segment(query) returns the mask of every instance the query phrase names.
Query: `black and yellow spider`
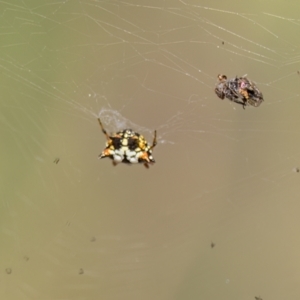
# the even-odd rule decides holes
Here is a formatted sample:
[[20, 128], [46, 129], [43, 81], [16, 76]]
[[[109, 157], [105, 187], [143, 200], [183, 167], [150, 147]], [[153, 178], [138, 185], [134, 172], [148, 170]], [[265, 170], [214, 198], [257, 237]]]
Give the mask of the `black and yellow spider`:
[[150, 147], [144, 137], [130, 129], [126, 129], [118, 132], [109, 137], [101, 122], [100, 118], [97, 118], [103, 133], [106, 137], [107, 140], [105, 149], [102, 152], [98, 157], [100, 159], [107, 157], [111, 158], [113, 161], [113, 165], [117, 165], [119, 163], [125, 163], [130, 164], [139, 163], [143, 163], [146, 168], [149, 168], [149, 164], [156, 163], [152, 155], [152, 149], [157, 145], [156, 134], [156, 129], [154, 132], [154, 136], [152, 145]]

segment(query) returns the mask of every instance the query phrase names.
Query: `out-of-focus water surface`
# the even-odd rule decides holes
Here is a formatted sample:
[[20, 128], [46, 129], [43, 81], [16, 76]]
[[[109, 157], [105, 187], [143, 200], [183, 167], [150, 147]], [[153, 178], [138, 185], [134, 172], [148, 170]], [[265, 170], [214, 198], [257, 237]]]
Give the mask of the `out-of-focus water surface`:
[[[294, 3], [215, 1], [131, 1], [28, 1], [1, 3], [1, 90], [1, 170], [0, 299], [123, 299], [256, 299], [297, 299], [300, 294], [299, 188], [300, 146], [298, 137], [299, 125], [299, 3]], [[156, 163], [147, 170], [141, 165], [114, 167], [109, 159], [97, 160], [107, 141], [96, 120], [100, 117], [109, 134], [129, 127], [143, 135], [151, 145], [155, 128], [158, 134], [158, 144], [153, 153]], [[263, 93], [265, 100], [259, 108], [242, 106], [216, 97], [214, 89], [218, 73], [232, 77], [248, 74]]]

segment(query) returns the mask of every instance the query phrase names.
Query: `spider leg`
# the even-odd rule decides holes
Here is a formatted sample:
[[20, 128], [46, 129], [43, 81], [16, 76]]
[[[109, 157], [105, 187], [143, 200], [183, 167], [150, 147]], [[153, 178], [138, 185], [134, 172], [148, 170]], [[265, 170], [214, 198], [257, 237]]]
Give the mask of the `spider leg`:
[[157, 131], [155, 129], [154, 134], [154, 136], [152, 145], [149, 150], [152, 150], [157, 144], [157, 137], [156, 139], [157, 135]]
[[110, 138], [103, 126], [101, 121], [99, 117], [98, 120], [98, 121], [102, 131], [105, 136], [106, 136], [107, 140], [110, 140]]

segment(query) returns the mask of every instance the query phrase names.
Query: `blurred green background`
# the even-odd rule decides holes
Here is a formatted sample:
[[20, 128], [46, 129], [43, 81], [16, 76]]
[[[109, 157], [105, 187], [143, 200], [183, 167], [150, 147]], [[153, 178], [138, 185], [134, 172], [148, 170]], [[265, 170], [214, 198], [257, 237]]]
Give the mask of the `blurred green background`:
[[[4, 1], [0, 6], [1, 17], [0, 62], [1, 173], [0, 248], [0, 297], [7, 300], [38, 299], [231, 299], [296, 299], [300, 296], [299, 251], [299, 177], [300, 143], [297, 137], [299, 125], [299, 24], [298, 14], [300, 2], [187, 1], [36, 1]], [[128, 127], [144, 135], [151, 144], [154, 129], [158, 131], [158, 145], [152, 153], [157, 163], [148, 170], [141, 165], [113, 167], [108, 159], [99, 161], [97, 157], [106, 144], [97, 120], [99, 116], [109, 133]], [[222, 101], [213, 93], [219, 72], [231, 77], [247, 74], [263, 92], [265, 100], [259, 108], [242, 107], [227, 100]]]

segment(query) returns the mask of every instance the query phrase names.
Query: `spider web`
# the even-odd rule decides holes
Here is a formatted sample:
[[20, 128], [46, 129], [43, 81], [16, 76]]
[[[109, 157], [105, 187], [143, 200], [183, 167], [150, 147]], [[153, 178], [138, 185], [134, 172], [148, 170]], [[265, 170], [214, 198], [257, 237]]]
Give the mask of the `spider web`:
[[[300, 292], [298, 276], [300, 243], [298, 236], [299, 220], [298, 209], [300, 145], [297, 136], [299, 125], [299, 6], [298, 2], [252, 1], [133, 1], [19, 1], [1, 2], [1, 130], [2, 134], [1, 177], [2, 207], [1, 212], [0, 291], [1, 299], [252, 299], [296, 299]], [[113, 167], [108, 159], [96, 160], [106, 143], [97, 121], [99, 116], [110, 134], [128, 127], [144, 135], [148, 142], [152, 142], [154, 129], [158, 135], [158, 144], [153, 153], [156, 163], [147, 170], [141, 165]], [[257, 108], [241, 106], [227, 100], [221, 100], [213, 93], [218, 74], [225, 74], [229, 78], [246, 74], [262, 91], [265, 101]]]

